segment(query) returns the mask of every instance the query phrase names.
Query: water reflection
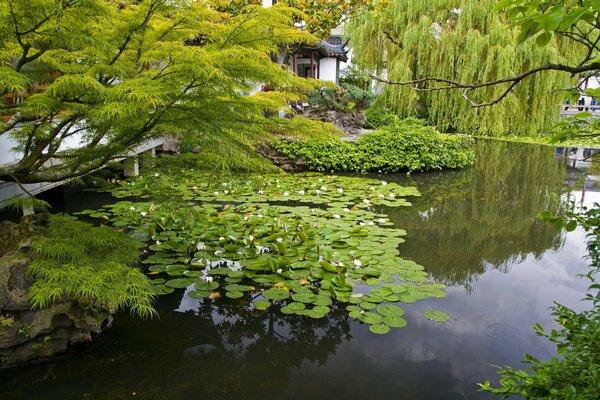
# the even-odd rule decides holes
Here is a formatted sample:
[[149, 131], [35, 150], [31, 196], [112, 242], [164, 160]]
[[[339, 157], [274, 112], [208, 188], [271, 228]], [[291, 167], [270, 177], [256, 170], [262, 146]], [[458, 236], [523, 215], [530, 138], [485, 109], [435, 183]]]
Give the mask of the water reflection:
[[343, 342], [351, 339], [349, 319], [346, 312], [336, 308], [323, 319], [313, 319], [283, 314], [277, 309], [262, 311], [253, 310], [247, 302], [224, 299], [214, 302], [207, 300], [193, 300], [181, 292], [161, 298], [159, 305], [160, 319], [141, 321], [121, 314], [117, 319], [114, 328], [72, 359], [0, 375], [0, 391], [3, 399], [85, 399], [175, 399], [198, 398], [237, 399], [284, 399], [289, 387], [290, 371], [308, 362], [323, 366]]
[[422, 198], [413, 200], [413, 209], [391, 210], [391, 217], [397, 225], [407, 229], [408, 233], [407, 241], [400, 249], [403, 257], [411, 258], [425, 266], [438, 282], [464, 285], [467, 291], [472, 291], [472, 282], [489, 268], [506, 272], [516, 263], [522, 262], [530, 253], [537, 259], [548, 250], [557, 250], [561, 245], [562, 237], [559, 231], [552, 226], [536, 219], [537, 213], [555, 205], [548, 195], [560, 193], [564, 177], [565, 166], [556, 160], [552, 148], [541, 146], [525, 146], [517, 144], [481, 140], [476, 145], [477, 162], [471, 169], [448, 173], [434, 173], [402, 180], [418, 187], [422, 194]]
[[[479, 142], [477, 164], [470, 170], [384, 178], [417, 186], [424, 195], [411, 208], [391, 213], [398, 227], [408, 229], [407, 242], [401, 245], [402, 255], [423, 264], [436, 280], [452, 283], [446, 299], [429, 299], [403, 306], [408, 325], [385, 336], [374, 336], [364, 325], [350, 319], [338, 309], [319, 320], [283, 315], [276, 309], [260, 312], [252, 311], [243, 300], [196, 301], [180, 292], [161, 298], [158, 304], [160, 319], [145, 321], [119, 314], [113, 329], [70, 359], [7, 373], [0, 373], [0, 398], [13, 400], [126, 399], [170, 400], [205, 399], [373, 399], [440, 400], [491, 399], [489, 395], [478, 393], [476, 383], [495, 378], [494, 364], [518, 366], [524, 351], [547, 360], [556, 349], [528, 328], [537, 321], [550, 330], [556, 326], [547, 309], [556, 301], [578, 310], [588, 305], [580, 301], [589, 283], [577, 275], [586, 272], [585, 232], [580, 229], [565, 235], [535, 220], [535, 214], [551, 205], [546, 194], [560, 193], [565, 162], [555, 163], [551, 149], [498, 142]], [[439, 309], [452, 315], [447, 324], [437, 324], [421, 317], [424, 309]], [[575, 203], [600, 201], [600, 192], [572, 193]], [[571, 171], [571, 182], [582, 176]], [[468, 295], [462, 285], [473, 290]]]

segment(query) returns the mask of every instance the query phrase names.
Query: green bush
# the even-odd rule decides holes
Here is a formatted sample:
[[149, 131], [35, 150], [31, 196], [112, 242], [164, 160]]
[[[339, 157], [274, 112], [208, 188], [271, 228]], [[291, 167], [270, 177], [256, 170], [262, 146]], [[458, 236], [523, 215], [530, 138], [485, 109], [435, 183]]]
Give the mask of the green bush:
[[130, 309], [132, 313], [145, 317], [157, 315], [152, 305], [153, 297], [150, 280], [136, 267], [140, 254], [140, 244], [128, 235], [117, 230], [106, 226], [96, 227], [65, 215], [53, 215], [44, 236], [33, 240], [32, 247], [37, 258], [28, 265], [27, 274], [35, 280], [29, 290], [29, 297], [33, 308], [45, 308], [54, 302], [65, 301], [74, 301], [82, 306], [115, 312], [121, 309]]
[[370, 129], [376, 129], [385, 126], [392, 126], [400, 123], [399, 117], [395, 114], [382, 108], [378, 107], [370, 107], [365, 112], [365, 128]]
[[345, 141], [334, 135], [299, 140], [283, 139], [274, 141], [272, 145], [279, 152], [291, 158], [303, 158], [309, 169], [319, 171], [354, 171], [358, 172], [377, 171], [385, 172], [414, 171], [448, 168], [460, 168], [472, 164], [474, 157], [471, 140], [463, 137], [442, 135], [435, 128], [422, 125], [422, 121], [414, 119], [407, 119], [393, 126], [362, 135], [355, 143]]

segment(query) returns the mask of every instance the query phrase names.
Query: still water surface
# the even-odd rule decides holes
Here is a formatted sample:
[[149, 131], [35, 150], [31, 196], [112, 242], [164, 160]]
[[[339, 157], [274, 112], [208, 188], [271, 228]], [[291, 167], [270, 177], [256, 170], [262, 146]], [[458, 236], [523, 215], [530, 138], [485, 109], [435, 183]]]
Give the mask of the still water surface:
[[[226, 299], [215, 302], [193, 300], [181, 292], [160, 298], [157, 307], [161, 318], [145, 321], [118, 314], [113, 329], [67, 359], [0, 374], [0, 398], [13, 400], [62, 399], [358, 399], [431, 400], [488, 399], [492, 397], [478, 392], [476, 382], [496, 381], [494, 364], [518, 366], [524, 352], [548, 359], [555, 349], [528, 328], [537, 321], [549, 329], [554, 326], [548, 310], [554, 300], [581, 311], [586, 305], [578, 300], [583, 297], [588, 282], [576, 276], [586, 271], [585, 233], [579, 230], [567, 234], [536, 220], [538, 211], [553, 207], [548, 195], [561, 193], [565, 180], [584, 173], [565, 170], [563, 163], [555, 159], [552, 148], [487, 141], [477, 143], [477, 164], [468, 170], [421, 174], [388, 176], [384, 179], [418, 187], [423, 196], [413, 200], [413, 207], [388, 211], [396, 226], [407, 230], [406, 242], [400, 245], [401, 256], [424, 265], [433, 281], [448, 284], [448, 298], [425, 300], [403, 306], [409, 326], [381, 336], [370, 333], [367, 326], [348, 318], [341, 309], [319, 320], [281, 314], [273, 310], [258, 313], [241, 309]], [[451, 321], [441, 325], [422, 318], [422, 312], [430, 307], [450, 313]], [[590, 205], [600, 199], [599, 192], [574, 190], [562, 195]], [[91, 206], [67, 194], [64, 200], [66, 210], [76, 211]]]

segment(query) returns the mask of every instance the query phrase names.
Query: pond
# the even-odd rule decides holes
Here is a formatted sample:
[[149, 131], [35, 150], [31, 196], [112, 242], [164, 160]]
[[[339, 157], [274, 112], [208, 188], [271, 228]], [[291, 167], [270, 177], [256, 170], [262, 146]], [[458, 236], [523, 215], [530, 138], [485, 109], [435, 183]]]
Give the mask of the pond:
[[[535, 219], [538, 212], [556, 206], [553, 198], [570, 199], [590, 205], [600, 198], [593, 188], [564, 190], [564, 183], [576, 181], [585, 174], [566, 167], [551, 148], [491, 141], [478, 141], [476, 166], [465, 170], [376, 177], [407, 186], [416, 186], [423, 196], [411, 199], [412, 207], [390, 208], [385, 211], [395, 226], [408, 231], [398, 248], [401, 256], [424, 266], [430, 281], [446, 284], [447, 298], [431, 298], [403, 305], [407, 326], [379, 336], [334, 304], [330, 313], [319, 319], [284, 314], [271, 307], [263, 312], [239, 307], [233, 299], [191, 299], [182, 289], [160, 297], [156, 305], [161, 318], [141, 320], [124, 313], [117, 315], [112, 329], [91, 344], [56, 362], [0, 373], [0, 391], [3, 399], [242, 399], [406, 399], [441, 400], [488, 399], [492, 396], [478, 392], [476, 382], [496, 381], [494, 364], [518, 366], [524, 352], [543, 358], [551, 357], [555, 349], [529, 329], [536, 322], [549, 329], [554, 325], [548, 310], [555, 300], [580, 311], [586, 305], [580, 302], [588, 283], [576, 275], [587, 271], [584, 231], [566, 233]], [[91, 197], [86, 205], [77, 189], [65, 192], [64, 207], [69, 213], [98, 205], [97, 197]], [[440, 324], [423, 318], [423, 311], [434, 308], [450, 314], [450, 321]]]

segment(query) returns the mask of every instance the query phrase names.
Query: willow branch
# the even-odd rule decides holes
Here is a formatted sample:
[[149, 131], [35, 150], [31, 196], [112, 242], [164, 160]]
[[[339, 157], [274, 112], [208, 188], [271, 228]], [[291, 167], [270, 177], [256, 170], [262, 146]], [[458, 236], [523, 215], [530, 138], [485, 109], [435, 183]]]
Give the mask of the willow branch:
[[[543, 71], [556, 71], [567, 72], [573, 75], [589, 71], [595, 71], [600, 70], [600, 62], [597, 62], [589, 64], [575, 67], [561, 64], [548, 64], [531, 69], [515, 76], [482, 83], [468, 84], [448, 79], [437, 77], [429, 77], [406, 81], [393, 81], [381, 78], [374, 75], [370, 75], [372, 79], [389, 85], [414, 86], [415, 90], [424, 92], [445, 90], [464, 89], [463, 96], [470, 102], [472, 107], [481, 107], [490, 106], [498, 103], [508, 95], [516, 85], [526, 78]], [[467, 94], [471, 91], [482, 88], [497, 86], [503, 84], [509, 84], [508, 88], [502, 92], [499, 96], [488, 102], [484, 103], [478, 103], [474, 102], [468, 98]], [[440, 86], [428, 87], [427, 84], [432, 83], [444, 83], [446, 86]]]

